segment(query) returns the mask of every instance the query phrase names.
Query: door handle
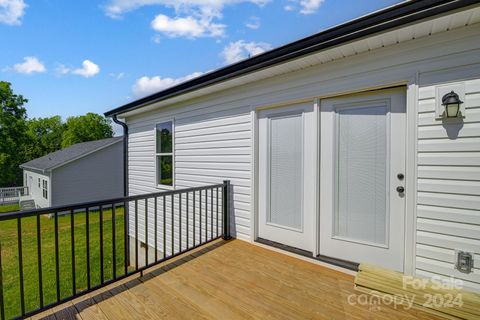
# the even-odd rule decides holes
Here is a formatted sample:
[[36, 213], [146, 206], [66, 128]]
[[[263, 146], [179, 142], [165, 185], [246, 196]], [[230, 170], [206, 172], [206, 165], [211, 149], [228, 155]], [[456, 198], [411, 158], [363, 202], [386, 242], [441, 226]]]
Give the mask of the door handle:
[[405, 192], [405, 188], [402, 186], [398, 186], [396, 189], [397, 192], [400, 193], [404, 193]]

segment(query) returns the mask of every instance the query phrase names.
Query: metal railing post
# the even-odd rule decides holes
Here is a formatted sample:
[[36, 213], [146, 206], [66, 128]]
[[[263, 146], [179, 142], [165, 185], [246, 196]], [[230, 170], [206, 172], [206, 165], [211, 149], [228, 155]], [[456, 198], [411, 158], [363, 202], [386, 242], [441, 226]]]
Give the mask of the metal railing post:
[[223, 189], [222, 196], [223, 204], [222, 208], [223, 214], [223, 240], [227, 240], [231, 239], [230, 230], [230, 200], [229, 202], [230, 196], [230, 182], [229, 180], [225, 180], [224, 182], [223, 180]]

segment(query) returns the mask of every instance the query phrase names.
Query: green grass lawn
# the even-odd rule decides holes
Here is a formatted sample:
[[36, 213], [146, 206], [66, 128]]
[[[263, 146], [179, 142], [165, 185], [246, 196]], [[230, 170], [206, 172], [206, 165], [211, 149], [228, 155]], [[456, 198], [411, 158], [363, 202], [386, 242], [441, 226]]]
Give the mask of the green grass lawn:
[[0, 205], [0, 213], [3, 213], [15, 211], [19, 211], [20, 209], [18, 204], [13, 204], [9, 205]]
[[[20, 295], [20, 282], [18, 258], [17, 220], [0, 222], [0, 233], [4, 302], [6, 319], [11, 318], [21, 314]], [[40, 307], [37, 244], [37, 221], [36, 217], [21, 218], [25, 303], [26, 312], [36, 309]], [[44, 305], [56, 302], [55, 247], [54, 219], [43, 215], [40, 220], [42, 260], [41, 266], [43, 282], [43, 291]], [[71, 296], [73, 292], [72, 273], [71, 234], [70, 215], [58, 216], [59, 237], [60, 293], [61, 298]], [[87, 289], [86, 229], [86, 214], [82, 212], [74, 214], [74, 241], [76, 277], [75, 285], [77, 292]], [[100, 230], [99, 211], [89, 213], [90, 260], [91, 286], [100, 285]], [[104, 209], [103, 214], [103, 222], [104, 280], [112, 279], [113, 274], [112, 235], [112, 209]], [[117, 276], [122, 275], [124, 271], [124, 212], [122, 207], [116, 209], [116, 256]]]

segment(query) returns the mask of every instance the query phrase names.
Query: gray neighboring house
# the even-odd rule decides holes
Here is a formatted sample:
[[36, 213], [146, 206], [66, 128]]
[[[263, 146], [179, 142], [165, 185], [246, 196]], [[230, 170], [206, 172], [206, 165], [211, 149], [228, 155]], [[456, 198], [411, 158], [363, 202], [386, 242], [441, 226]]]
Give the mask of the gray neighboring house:
[[28, 201], [32, 207], [34, 201], [34, 206], [42, 208], [56, 206], [114, 198], [123, 196], [123, 153], [122, 136], [77, 144], [49, 154], [20, 165], [23, 170], [24, 186], [29, 187], [29, 197], [21, 197], [21, 202]]

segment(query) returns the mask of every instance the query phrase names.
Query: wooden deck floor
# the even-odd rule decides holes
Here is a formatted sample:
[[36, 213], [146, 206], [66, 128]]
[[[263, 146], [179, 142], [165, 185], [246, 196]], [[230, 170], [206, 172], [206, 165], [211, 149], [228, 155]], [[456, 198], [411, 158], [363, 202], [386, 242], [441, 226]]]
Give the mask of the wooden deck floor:
[[362, 294], [353, 290], [353, 277], [318, 265], [237, 240], [227, 242], [220, 241], [200, 250], [158, 267], [142, 277], [134, 277], [91, 294], [37, 316], [34, 318], [63, 319], [197, 319], [389, 319], [439, 319], [433, 316], [417, 310], [404, 310], [402, 306], [395, 308], [385, 305], [374, 308], [368, 305], [350, 305], [347, 298], [352, 294]]

